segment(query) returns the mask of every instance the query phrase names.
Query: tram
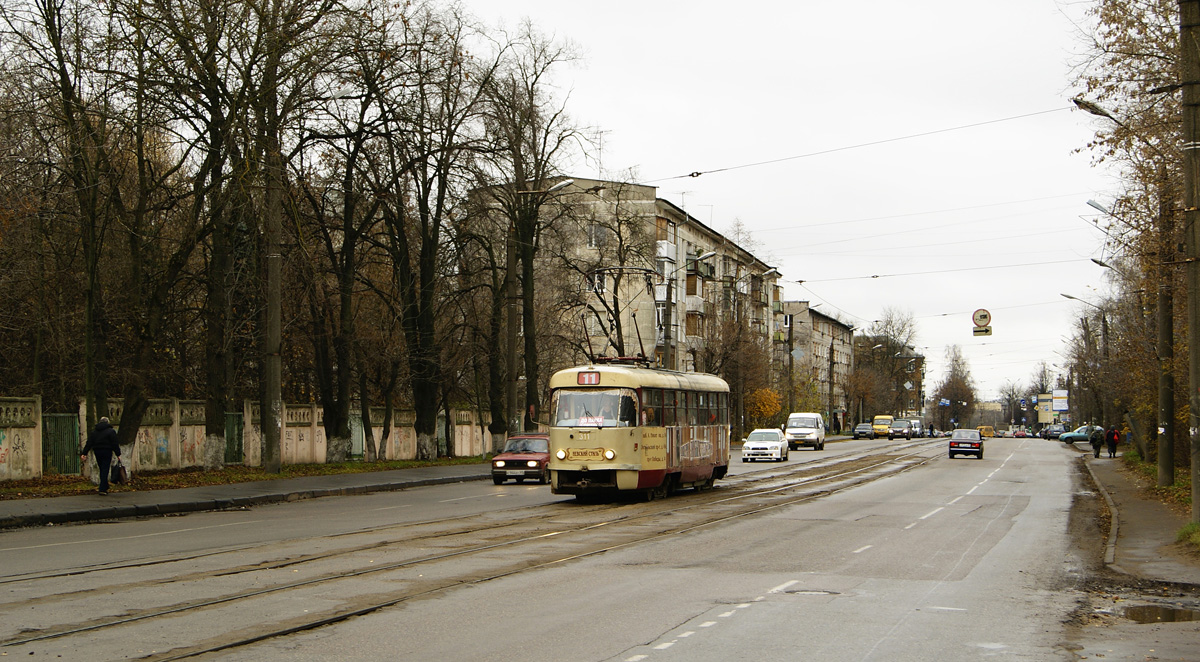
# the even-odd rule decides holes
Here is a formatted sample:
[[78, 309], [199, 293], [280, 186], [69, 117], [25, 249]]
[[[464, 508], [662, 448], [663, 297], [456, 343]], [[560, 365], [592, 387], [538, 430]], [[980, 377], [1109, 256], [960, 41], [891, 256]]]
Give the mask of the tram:
[[726, 475], [729, 463], [729, 386], [724, 380], [710, 374], [674, 372], [616, 360], [562, 370], [551, 376], [550, 447], [549, 469], [552, 492], [580, 497], [607, 496], [636, 493], [649, 500], [665, 497], [678, 488], [707, 489]]

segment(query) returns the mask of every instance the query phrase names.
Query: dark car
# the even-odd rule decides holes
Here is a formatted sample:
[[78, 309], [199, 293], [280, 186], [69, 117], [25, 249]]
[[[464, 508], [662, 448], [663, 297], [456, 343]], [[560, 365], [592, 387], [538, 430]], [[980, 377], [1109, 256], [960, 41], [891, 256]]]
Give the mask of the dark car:
[[954, 459], [958, 454], [974, 455], [979, 459], [983, 459], [984, 451], [984, 441], [978, 430], [966, 429], [956, 429], [950, 436], [948, 449], [949, 453], [949, 458]]
[[875, 437], [872, 424], [868, 422], [857, 424], [852, 433], [853, 439], [858, 439], [863, 438], [870, 439], [874, 439]]
[[1062, 433], [1067, 431], [1065, 425], [1059, 424], [1051, 424], [1042, 430], [1041, 435], [1042, 439], [1059, 439]]
[[888, 435], [889, 440], [893, 440], [897, 437], [903, 437], [906, 439], [912, 439], [914, 432], [910, 421], [903, 419], [896, 419], [891, 424]]
[[509, 438], [502, 452], [492, 459], [492, 478], [494, 483], [498, 485], [510, 478], [521, 484], [526, 478], [535, 479], [544, 484], [549, 483], [548, 458], [548, 433], [526, 433], [513, 436]]

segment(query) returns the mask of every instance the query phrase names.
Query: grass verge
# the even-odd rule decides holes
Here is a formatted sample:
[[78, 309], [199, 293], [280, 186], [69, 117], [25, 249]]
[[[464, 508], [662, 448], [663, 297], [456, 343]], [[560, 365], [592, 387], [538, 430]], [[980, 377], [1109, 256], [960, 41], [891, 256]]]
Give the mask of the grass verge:
[[[1158, 468], [1156, 463], [1152, 464], [1142, 459], [1135, 448], [1127, 448], [1122, 455], [1125, 465], [1146, 479], [1149, 484], [1145, 489], [1163, 502], [1190, 511], [1192, 499], [1190, 473], [1186, 468], [1176, 467], [1175, 481], [1171, 486], [1157, 487]], [[1193, 552], [1200, 553], [1200, 525], [1190, 523], [1177, 532], [1177, 540], [1188, 545]]]
[[[442, 458], [435, 461], [391, 461], [375, 462], [351, 461], [339, 463], [284, 465], [278, 474], [265, 473], [261, 468], [238, 465], [230, 465], [218, 470], [207, 471], [200, 468], [135, 473], [128, 485], [115, 485], [110, 488], [112, 492], [185, 488], [312, 476], [375, 472], [420, 467], [482, 463], [487, 459], [480, 456], [458, 458]], [[21, 499], [76, 495], [95, 493], [96, 486], [80, 475], [46, 475], [37, 479], [6, 481], [0, 484], [0, 499]]]

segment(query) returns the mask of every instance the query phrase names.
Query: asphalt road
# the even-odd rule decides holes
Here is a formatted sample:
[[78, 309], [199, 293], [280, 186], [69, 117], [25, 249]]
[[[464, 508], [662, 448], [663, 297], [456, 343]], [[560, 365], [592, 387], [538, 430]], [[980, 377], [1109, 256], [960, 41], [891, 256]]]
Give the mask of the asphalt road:
[[[587, 505], [550, 494], [546, 486], [478, 482], [140, 521], [7, 532], [0, 545], [5, 584], [0, 653], [99, 659], [169, 659], [186, 641], [221, 642], [234, 630], [254, 634], [256, 621], [305, 624], [307, 614], [378, 603], [377, 597], [403, 595], [392, 604], [328, 625], [200, 656], [196, 659], [255, 660], [649, 660], [856, 660], [1075, 659], [1064, 617], [1076, 604], [1082, 564], [1068, 536], [1068, 513], [1078, 484], [1069, 452], [1040, 440], [993, 439], [983, 460], [946, 458], [944, 442], [861, 441], [829, 444], [824, 452], [792, 451], [788, 463], [734, 463], [730, 478], [709, 494], [682, 493], [664, 502]], [[246, 600], [240, 612], [218, 604], [128, 625], [116, 619], [234, 595]], [[22, 630], [63, 630], [103, 622], [98, 631], [20, 644]], [[248, 588], [302, 582], [314, 585], [250, 598]], [[826, 465], [839, 481], [801, 486], [808, 474]], [[397, 567], [387, 573], [349, 575], [390, 564]], [[894, 451], [891, 458], [867, 455], [879, 448]]]

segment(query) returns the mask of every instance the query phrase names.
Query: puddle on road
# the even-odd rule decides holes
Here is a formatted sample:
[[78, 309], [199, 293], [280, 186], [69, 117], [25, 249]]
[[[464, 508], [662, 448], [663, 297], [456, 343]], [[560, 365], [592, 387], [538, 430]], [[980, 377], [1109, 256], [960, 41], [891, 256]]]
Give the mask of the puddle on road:
[[1140, 624], [1155, 623], [1192, 621], [1200, 620], [1200, 611], [1181, 608], [1152, 605], [1142, 605], [1144, 606], [1127, 607], [1122, 612], [1123, 616]]

